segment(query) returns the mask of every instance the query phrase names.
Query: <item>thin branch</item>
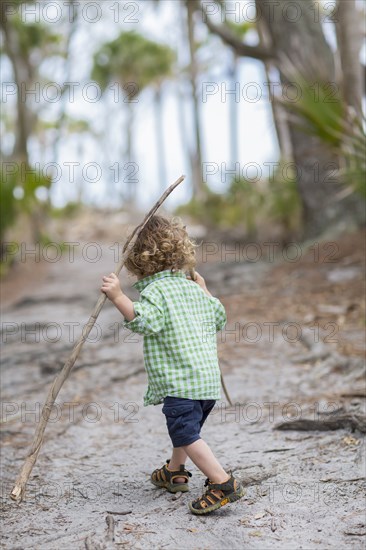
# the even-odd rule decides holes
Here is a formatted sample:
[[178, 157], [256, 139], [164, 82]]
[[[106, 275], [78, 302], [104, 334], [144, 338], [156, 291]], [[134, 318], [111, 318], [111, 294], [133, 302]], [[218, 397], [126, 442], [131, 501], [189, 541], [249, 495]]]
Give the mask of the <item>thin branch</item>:
[[[274, 52], [262, 46], [250, 46], [240, 41], [230, 30], [227, 26], [214, 24], [207, 15], [206, 15], [204, 20], [209, 30], [218, 36], [228, 45], [232, 47], [239, 56], [249, 57], [264, 61], [268, 61], [276, 59]], [[201, 12], [204, 13], [204, 5], [196, 3], [198, 9], [200, 5]]]

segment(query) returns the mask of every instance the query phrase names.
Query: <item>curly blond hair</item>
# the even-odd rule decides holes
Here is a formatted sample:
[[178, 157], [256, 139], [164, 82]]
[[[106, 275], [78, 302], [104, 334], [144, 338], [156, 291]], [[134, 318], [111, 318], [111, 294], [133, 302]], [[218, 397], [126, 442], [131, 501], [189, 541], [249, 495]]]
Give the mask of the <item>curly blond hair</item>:
[[196, 266], [196, 256], [195, 249], [198, 245], [193, 240], [189, 238], [186, 228], [179, 217], [174, 217], [170, 219], [160, 216], [154, 215], [143, 229], [130, 250], [125, 261], [125, 266], [127, 270], [141, 278], [169, 269], [173, 272], [179, 270], [188, 270]]

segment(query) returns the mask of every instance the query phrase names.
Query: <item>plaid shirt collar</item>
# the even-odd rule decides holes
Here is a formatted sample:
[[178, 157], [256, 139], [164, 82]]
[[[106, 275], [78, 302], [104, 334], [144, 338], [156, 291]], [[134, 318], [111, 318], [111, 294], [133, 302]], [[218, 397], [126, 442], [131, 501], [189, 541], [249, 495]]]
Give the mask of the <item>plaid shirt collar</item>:
[[135, 288], [140, 292], [144, 289], [151, 283], [157, 280], [167, 277], [179, 277], [186, 278], [185, 273], [181, 271], [177, 271], [173, 272], [169, 269], [167, 270], [161, 271], [152, 275], [151, 275], [139, 280], [132, 285]]

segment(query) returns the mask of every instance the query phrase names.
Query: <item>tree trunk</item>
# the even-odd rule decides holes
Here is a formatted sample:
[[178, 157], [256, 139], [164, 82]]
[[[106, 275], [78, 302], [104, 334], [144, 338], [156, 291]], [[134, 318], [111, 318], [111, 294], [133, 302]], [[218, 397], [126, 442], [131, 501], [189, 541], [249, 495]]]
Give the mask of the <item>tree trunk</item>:
[[[4, 49], [9, 59], [12, 66], [14, 78], [17, 90], [17, 118], [15, 142], [13, 150], [9, 157], [17, 164], [18, 173], [17, 174], [19, 187], [24, 187], [25, 182], [22, 176], [23, 172], [30, 169], [28, 146], [28, 142], [29, 138], [32, 134], [32, 130], [36, 119], [33, 112], [29, 108], [22, 92], [22, 87], [30, 90], [35, 79], [34, 75], [34, 71], [29, 59], [19, 50], [20, 38], [20, 33], [6, 14], [6, 7], [3, 3], [0, 8], [0, 27], [5, 38], [4, 43]], [[44, 220], [44, 213], [40, 204], [36, 204], [29, 212], [30, 229], [32, 242], [36, 243], [40, 242], [42, 234], [42, 227]]]
[[[240, 162], [239, 155], [239, 135], [238, 131], [239, 105], [236, 101], [236, 96], [232, 95], [229, 102], [230, 114], [230, 157], [232, 170], [234, 168], [236, 163]], [[231, 82], [230, 88], [234, 90], [238, 81], [239, 83], [239, 56], [233, 51], [233, 57], [232, 64], [229, 71], [229, 75]]]
[[25, 163], [28, 167], [28, 151], [27, 147], [28, 139], [30, 133], [29, 128], [29, 123], [26, 104], [22, 97], [21, 90], [21, 86], [25, 84], [29, 87], [31, 79], [27, 69], [26, 63], [24, 63], [22, 55], [18, 50], [18, 37], [12, 26], [11, 22], [5, 14], [5, 7], [3, 4], [0, 19], [0, 25], [2, 29], [4, 37], [4, 49], [10, 60], [13, 69], [14, 79], [17, 89], [17, 128], [15, 144], [12, 155], [20, 164]]
[[[266, 23], [278, 58], [282, 84], [289, 84], [287, 59], [305, 78], [307, 82], [321, 86], [335, 81], [335, 70], [333, 54], [325, 39], [320, 22], [316, 22], [312, 2], [296, 3], [301, 10], [301, 15], [297, 18], [291, 10], [294, 3], [287, 0], [280, 0], [270, 5], [267, 0], [256, 0], [259, 15]], [[294, 123], [290, 123], [290, 132], [297, 173], [297, 182], [303, 205], [305, 236], [310, 237], [318, 235], [330, 226], [342, 221], [346, 222], [359, 214], [354, 196], [342, 202], [335, 198], [340, 186], [336, 176], [340, 160], [318, 138], [299, 129]]]
[[[71, 45], [77, 29], [78, 17], [78, 10], [74, 8], [75, 0], [70, 0], [71, 13], [73, 14], [70, 24], [65, 47], [66, 71], [64, 82], [70, 82], [71, 80], [73, 59], [70, 53]], [[58, 130], [53, 144], [52, 159], [54, 163], [58, 163], [59, 157], [59, 146], [62, 139], [62, 132], [66, 118], [67, 106], [68, 106], [66, 90], [68, 90], [68, 86], [64, 84], [62, 88], [60, 100], [61, 100], [60, 106], [61, 104], [60, 114], [58, 122]]]
[[190, 0], [185, 0], [187, 16], [188, 37], [190, 56], [190, 63], [189, 67], [190, 75], [190, 79], [192, 90], [195, 141], [196, 149], [191, 155], [192, 173], [195, 197], [199, 200], [203, 199], [205, 194], [204, 192], [202, 172], [202, 151], [201, 146], [202, 142], [201, 138], [200, 121], [200, 114], [197, 90], [197, 76], [198, 72], [196, 56], [196, 47], [194, 33], [194, 14], [196, 7]]
[[[293, 160], [293, 152], [290, 133], [285, 111], [283, 106], [272, 97], [271, 85], [272, 85], [270, 73], [271, 73], [271, 68], [275, 66], [272, 60], [263, 60], [267, 82], [269, 86], [269, 97], [272, 110], [272, 114], [274, 126], [279, 146], [281, 158], [286, 161]], [[263, 19], [259, 19], [257, 23], [257, 30], [261, 46], [268, 49], [272, 46], [271, 39], [267, 30], [263, 24]]]
[[[180, 135], [182, 149], [184, 162], [188, 165], [190, 165], [190, 144], [188, 138], [187, 124], [186, 117], [186, 99], [184, 91], [182, 89], [182, 85], [185, 85], [185, 81], [182, 82], [182, 78], [178, 77], [176, 83], [176, 92], [178, 100], [178, 128]], [[192, 194], [194, 193], [194, 189], [193, 182], [190, 183]]]
[[163, 124], [162, 96], [160, 86], [156, 89], [155, 98], [155, 108], [156, 118], [155, 122], [156, 126], [156, 135], [157, 155], [158, 163], [159, 185], [160, 189], [165, 189], [167, 182], [165, 149], [164, 141]]
[[[134, 112], [132, 103], [129, 100], [127, 103], [127, 112], [126, 135], [126, 156], [128, 164], [133, 162], [133, 155], [132, 132], [134, 120]], [[129, 181], [129, 176], [127, 176], [126, 182], [126, 190], [125, 194], [126, 200], [126, 205], [129, 207], [134, 207], [136, 204], [136, 183], [133, 181]]]
[[356, 116], [362, 116], [362, 99], [364, 91], [363, 86], [363, 69], [360, 60], [360, 52], [363, 40], [362, 31], [362, 15], [361, 11], [357, 9], [355, 0], [349, 0], [346, 2], [343, 0], [338, 0], [337, 9], [336, 27], [338, 47], [342, 72], [341, 84], [344, 98], [348, 106], [353, 107], [355, 111]]

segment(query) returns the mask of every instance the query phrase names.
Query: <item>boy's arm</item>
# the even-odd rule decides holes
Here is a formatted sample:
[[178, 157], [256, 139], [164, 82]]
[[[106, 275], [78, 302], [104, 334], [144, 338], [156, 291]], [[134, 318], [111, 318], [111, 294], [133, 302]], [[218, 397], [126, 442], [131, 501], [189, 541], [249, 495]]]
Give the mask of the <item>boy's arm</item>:
[[131, 321], [136, 317], [133, 302], [123, 293], [119, 296], [118, 296], [113, 300], [112, 301], [115, 306], [125, 318], [127, 321]]
[[221, 330], [225, 325], [227, 322], [227, 317], [224, 305], [223, 305], [219, 299], [215, 297], [211, 297], [212, 302], [214, 307], [215, 315], [216, 330], [217, 332]]
[[133, 303], [122, 291], [118, 277], [113, 273], [108, 276], [103, 276], [103, 283], [101, 289], [107, 296], [126, 319], [129, 321], [133, 320], [135, 317], [135, 313]]
[[[212, 295], [208, 290], [206, 285], [205, 280], [196, 270], [195, 272], [196, 278], [194, 282], [196, 282], [204, 291], [207, 295], [211, 297]], [[186, 277], [191, 280], [193, 279], [189, 276]]]
[[[208, 290], [204, 279], [199, 273], [195, 272], [196, 273], [196, 277], [195, 281], [209, 297], [210, 297], [214, 307], [215, 317], [216, 330], [217, 332], [221, 330], [227, 322], [227, 318], [225, 309], [223, 305], [219, 299], [213, 296]], [[187, 277], [192, 280], [190, 276]]]
[[123, 325], [126, 328], [140, 334], [147, 335], [156, 334], [164, 328], [165, 320], [163, 301], [158, 290], [149, 289], [142, 294], [140, 301], [133, 302], [122, 291], [118, 277], [113, 273], [108, 276], [103, 277], [103, 283], [101, 290], [106, 293], [108, 297], [125, 318]]

